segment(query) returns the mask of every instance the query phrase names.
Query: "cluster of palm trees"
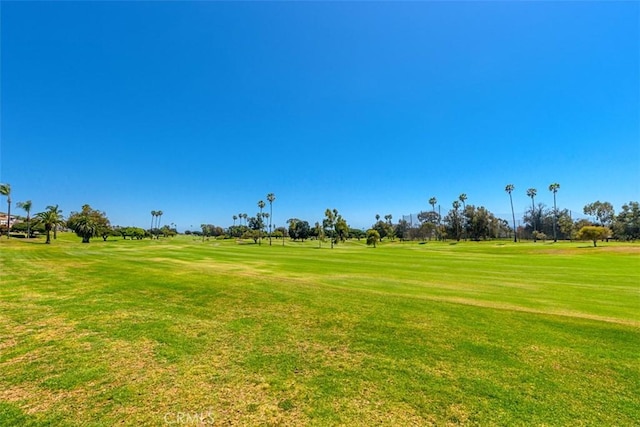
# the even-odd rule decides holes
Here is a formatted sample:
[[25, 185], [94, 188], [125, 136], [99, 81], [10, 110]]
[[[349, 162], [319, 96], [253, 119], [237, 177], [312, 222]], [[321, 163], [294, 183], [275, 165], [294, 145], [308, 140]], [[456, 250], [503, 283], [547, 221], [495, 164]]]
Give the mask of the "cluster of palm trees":
[[[561, 185], [557, 183], [551, 183], [548, 188], [553, 194], [554, 203], [553, 226], [554, 242], [557, 242], [557, 227], [556, 220], [557, 214], [556, 195]], [[515, 187], [512, 183], [505, 186], [505, 190], [509, 195], [512, 213], [513, 221], [514, 238], [514, 242], [517, 242], [516, 225], [515, 216], [512, 199], [512, 193], [515, 189]], [[537, 194], [537, 190], [534, 188], [529, 188], [526, 192], [527, 196], [531, 198], [532, 202], [532, 213], [535, 209], [535, 204], [534, 199]], [[534, 241], [535, 239], [535, 221], [533, 225], [534, 229]]]
[[[43, 225], [47, 234], [46, 237], [46, 244], [50, 244], [51, 240], [51, 232], [53, 229], [54, 235], [54, 240], [57, 236], [57, 227], [65, 225], [65, 221], [61, 211], [57, 205], [53, 206], [47, 206], [46, 210], [35, 215], [36, 222]], [[7, 183], [0, 183], [0, 195], [7, 197], [7, 202], [8, 206], [7, 213], [7, 238], [10, 238], [11, 218], [11, 186]], [[31, 220], [30, 213], [33, 205], [31, 200], [17, 203], [18, 208], [23, 209], [27, 214], [27, 238], [29, 238], [31, 234], [30, 230]]]
[[[461, 193], [458, 198], [458, 199], [453, 201], [452, 204], [454, 211], [457, 214], [460, 208], [460, 204], [462, 204], [462, 211], [464, 212], [466, 208], [466, 201], [469, 197], [465, 193]], [[441, 219], [440, 208], [437, 215], [436, 214], [435, 207], [438, 202], [437, 197], [432, 197], [427, 201], [432, 207], [432, 217], [437, 219], [438, 224], [438, 228], [440, 227]], [[460, 228], [464, 224], [459, 224]]]
[[[162, 214], [163, 216], [163, 211], [159, 210], [158, 211], [154, 210], [151, 211], [152, 219], [150, 231], [152, 238], [153, 236], [153, 232], [154, 228], [159, 229], [161, 218]], [[155, 228], [154, 226], [155, 223]]]
[[54, 235], [54, 239], [56, 238], [58, 226], [65, 226], [65, 220], [62, 214], [62, 210], [59, 209], [58, 205], [53, 206], [47, 206], [46, 210], [35, 215], [37, 221], [44, 226], [46, 233], [46, 239], [45, 243], [50, 245], [51, 239], [51, 232], [53, 229]]
[[[258, 239], [258, 243], [261, 244], [262, 237], [261, 236], [263, 224], [265, 219], [269, 220], [268, 221], [268, 229], [269, 245], [272, 246], [273, 220], [272, 209], [273, 203], [276, 199], [275, 193], [268, 193], [266, 197], [269, 204], [269, 213], [263, 212], [263, 210], [266, 206], [266, 204], [263, 200], [259, 200], [257, 204], [259, 211], [254, 219], [257, 219], [258, 224], [260, 224], [260, 233]], [[248, 217], [248, 213], [241, 213], [232, 216], [234, 228], [237, 220], [241, 220], [240, 221], [239, 225], [242, 226], [242, 220], [244, 220], [244, 226], [248, 225], [247, 221]]]
[[[65, 223], [57, 205], [55, 206], [48, 206], [46, 211], [37, 214], [36, 218], [38, 222], [43, 224], [47, 233], [47, 239], [46, 243], [50, 243], [50, 231], [54, 230], [54, 239], [57, 226]], [[260, 210], [259, 215], [260, 221], [265, 218], [269, 220], [268, 227], [269, 244], [272, 245], [272, 235], [273, 227], [272, 206], [276, 198], [274, 193], [268, 193], [266, 197], [269, 204], [270, 213], [263, 213], [266, 204], [262, 199], [257, 204]], [[7, 183], [0, 183], [0, 195], [7, 197], [7, 238], [10, 234], [11, 202], [11, 186]], [[556, 222], [557, 210], [556, 195], [560, 187], [559, 183], [553, 183], [549, 185], [549, 191], [553, 192], [554, 204], [553, 226], [554, 242], [557, 242], [557, 226]], [[515, 189], [514, 184], [507, 184], [504, 189], [509, 195], [512, 214], [514, 237], [514, 242], [517, 242], [515, 213], [513, 205], [512, 193]], [[155, 229], [159, 229], [163, 211], [159, 210], [152, 210], [151, 233]], [[27, 213], [27, 224], [28, 230], [27, 234], [30, 235], [30, 214], [32, 206], [31, 199], [16, 205]], [[467, 199], [467, 195], [463, 192], [457, 200], [453, 202], [453, 207], [457, 211], [462, 203], [463, 212], [466, 207], [465, 203]], [[538, 191], [534, 188], [530, 188], [526, 190], [526, 195], [532, 199], [532, 210], [535, 209], [535, 198]], [[244, 220], [246, 225], [248, 215], [244, 212], [237, 215], [233, 215], [234, 227], [236, 219]], [[435, 217], [435, 207], [437, 203], [436, 197], [431, 197], [428, 202], [432, 207], [432, 211]]]

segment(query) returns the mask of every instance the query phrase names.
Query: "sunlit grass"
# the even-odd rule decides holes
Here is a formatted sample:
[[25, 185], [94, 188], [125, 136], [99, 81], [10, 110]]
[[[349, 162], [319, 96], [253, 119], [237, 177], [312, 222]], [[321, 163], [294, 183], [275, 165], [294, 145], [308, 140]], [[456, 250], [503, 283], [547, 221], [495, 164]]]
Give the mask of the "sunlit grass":
[[591, 248], [588, 243], [545, 244], [496, 242], [426, 243], [392, 243], [369, 249], [362, 240], [319, 250], [316, 242], [253, 245], [227, 241], [204, 241], [185, 237], [156, 241], [96, 241], [83, 246], [76, 237], [64, 234], [52, 243], [0, 240], [0, 425], [111, 425], [122, 422], [129, 425], [161, 425], [187, 415], [220, 424], [419, 425], [429, 424], [534, 425], [632, 425], [640, 422], [640, 330], [640, 245], [607, 243]]

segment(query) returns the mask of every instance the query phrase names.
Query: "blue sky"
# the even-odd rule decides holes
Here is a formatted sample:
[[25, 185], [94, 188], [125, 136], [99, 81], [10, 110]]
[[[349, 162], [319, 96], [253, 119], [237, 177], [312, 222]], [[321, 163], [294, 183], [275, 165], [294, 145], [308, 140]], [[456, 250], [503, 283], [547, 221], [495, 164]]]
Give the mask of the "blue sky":
[[429, 209], [428, 199], [435, 195], [445, 211], [462, 191], [468, 195], [467, 203], [484, 206], [498, 215], [511, 212], [505, 184], [515, 184], [514, 208], [522, 213], [529, 204], [526, 188], [538, 188], [538, 202], [552, 205], [548, 184], [559, 182], [558, 206], [580, 212], [585, 204], [599, 199], [612, 202], [617, 211], [624, 202], [640, 199], [640, 7], [638, 2], [372, 2], [1, 2], [1, 115], [0, 182], [10, 182], [14, 202], [32, 199], [35, 213], [58, 203], [66, 215], [87, 203], [107, 213], [113, 224], [148, 226], [151, 210], [164, 210], [163, 223], [175, 223], [182, 230], [205, 222], [228, 227], [235, 213], [256, 214], [258, 201], [275, 192], [274, 223], [281, 226], [291, 216], [318, 222], [326, 208], [337, 208], [354, 227], [368, 227], [376, 214], [399, 216]]

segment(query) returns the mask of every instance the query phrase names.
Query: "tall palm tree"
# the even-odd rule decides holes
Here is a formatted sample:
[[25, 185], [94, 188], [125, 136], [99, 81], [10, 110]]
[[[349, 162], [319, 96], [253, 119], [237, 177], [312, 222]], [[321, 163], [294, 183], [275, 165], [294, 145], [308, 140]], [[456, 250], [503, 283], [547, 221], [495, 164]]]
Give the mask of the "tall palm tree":
[[39, 213], [35, 215], [36, 221], [41, 224], [43, 224], [46, 232], [46, 239], [45, 243], [50, 245], [51, 239], [51, 229], [55, 230], [57, 226], [63, 224], [64, 221], [61, 215], [61, 211], [58, 209], [58, 205], [54, 206], [48, 206], [46, 211]]
[[454, 227], [456, 235], [456, 240], [458, 241], [460, 240], [461, 230], [460, 218], [459, 214], [460, 202], [459, 200], [454, 200], [452, 203], [454, 219]]
[[531, 214], [533, 233], [533, 237], [534, 243], [536, 240], [536, 233], [535, 212], [535, 206], [534, 199], [537, 194], [537, 190], [534, 188], [528, 188], [526, 192], [527, 196], [531, 198], [532, 202], [532, 209]]
[[466, 217], [464, 213], [466, 210], [466, 204], [467, 196], [464, 192], [459, 195], [459, 200], [462, 204], [463, 212], [462, 216], [463, 228], [463, 232], [465, 240], [466, 242]]
[[[263, 209], [266, 205], [264, 201], [260, 200], [257, 204], [260, 210], [260, 219], [262, 219], [262, 211]], [[259, 231], [259, 245], [261, 245], [261, 240], [262, 230], [261, 228]], [[261, 223], [261, 227], [262, 229], [262, 224]]]
[[463, 212], [466, 208], [466, 204], [465, 203], [467, 199], [467, 195], [464, 193], [463, 193], [459, 195], [459, 199], [462, 204], [463, 208]]
[[557, 192], [561, 185], [557, 183], [553, 183], [549, 185], [549, 191], [553, 192], [554, 202], [553, 224], [554, 242], [557, 242], [557, 233], [556, 228], [557, 216], [556, 195]]
[[432, 207], [432, 210], [435, 214], [435, 206], [437, 203], [437, 199], [434, 197], [433, 197], [429, 199], [429, 203]]
[[0, 183], [0, 195], [6, 196], [7, 198], [8, 209], [7, 212], [7, 238], [10, 238], [10, 223], [11, 213], [10, 215], [11, 207], [11, 188], [10, 184], [7, 183], [3, 184]]
[[272, 243], [272, 205], [276, 198], [274, 194], [275, 193], [269, 193], [266, 197], [268, 201], [270, 206], [269, 227], [269, 244], [271, 247]]
[[30, 211], [32, 207], [32, 200], [28, 200], [24, 202], [19, 202], [17, 203], [17, 207], [24, 210], [27, 214], [27, 238], [31, 237], [30, 236]]
[[244, 220], [244, 225], [247, 226], [247, 220], [248, 216], [247, 213], [243, 213], [242, 215], [241, 213], [241, 216]]
[[151, 236], [153, 236], [153, 229], [155, 218], [157, 214], [158, 213], [154, 210], [151, 211], [152, 219], [151, 223], [150, 232]]
[[156, 228], [160, 229], [161, 216], [163, 215], [163, 211], [160, 210], [156, 212], [158, 218]]
[[380, 215], [378, 214], [375, 215], [376, 221], [377, 223], [380, 219]]
[[[435, 205], [437, 204], [437, 200], [436, 197], [432, 197], [429, 199], [429, 203], [432, 207], [433, 216], [435, 217]], [[439, 239], [439, 226], [436, 230], [436, 238]], [[440, 219], [438, 216], [438, 227], [440, 224]]]
[[516, 224], [514, 211], [512, 199], [512, 192], [514, 191], [515, 187], [513, 184], [509, 184], [505, 186], [505, 191], [509, 194], [512, 213], [513, 223], [514, 238], [514, 242], [517, 242]]
[[50, 205], [46, 207], [46, 209], [53, 212], [53, 215], [60, 219], [61, 220], [53, 225], [53, 237], [55, 241], [57, 238], [57, 232], [58, 226], [64, 225], [64, 220], [62, 214], [62, 210], [59, 209], [59, 205]]
[[238, 218], [236, 215], [234, 215], [232, 216], [233, 220], [233, 225], [235, 228], [235, 223]]

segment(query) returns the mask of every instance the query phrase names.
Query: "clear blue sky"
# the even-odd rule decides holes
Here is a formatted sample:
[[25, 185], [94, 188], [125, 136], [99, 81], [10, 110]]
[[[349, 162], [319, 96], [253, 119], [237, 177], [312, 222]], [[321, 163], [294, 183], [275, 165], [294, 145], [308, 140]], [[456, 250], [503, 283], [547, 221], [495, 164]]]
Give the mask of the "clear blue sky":
[[229, 226], [235, 213], [257, 213], [256, 202], [275, 192], [274, 221], [278, 226], [291, 217], [317, 222], [326, 208], [337, 208], [352, 226], [368, 227], [376, 214], [399, 216], [429, 209], [428, 199], [435, 195], [445, 211], [463, 191], [471, 204], [482, 205], [498, 215], [511, 212], [505, 184], [515, 184], [514, 205], [517, 213], [529, 206], [526, 188], [538, 188], [538, 201], [552, 206], [548, 184], [559, 182], [558, 206], [578, 212], [592, 200], [611, 201], [617, 211], [624, 202], [640, 199], [640, 40], [638, 2], [372, 2], [1, 2], [1, 112], [0, 181], [11, 183], [14, 202], [32, 199], [35, 213], [58, 203], [65, 215], [87, 203], [107, 213], [113, 224], [149, 227], [151, 210], [164, 210], [163, 223], [176, 223], [181, 230], [204, 223]]

